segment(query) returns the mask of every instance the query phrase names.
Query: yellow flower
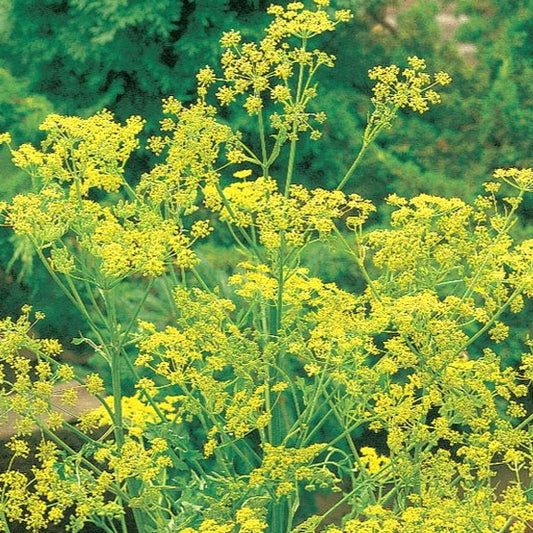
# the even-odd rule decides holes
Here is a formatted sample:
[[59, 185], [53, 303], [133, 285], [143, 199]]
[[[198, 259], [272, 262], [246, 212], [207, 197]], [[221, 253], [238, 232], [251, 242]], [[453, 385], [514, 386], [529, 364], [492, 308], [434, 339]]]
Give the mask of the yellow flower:
[[221, 47], [228, 48], [235, 46], [239, 44], [241, 40], [241, 36], [240, 32], [233, 30], [227, 31], [229, 32], [224, 32], [222, 37], [220, 40]]
[[215, 73], [211, 67], [207, 66], [200, 70], [197, 75], [197, 80], [201, 86], [206, 86], [211, 84], [216, 81], [216, 77]]
[[360, 461], [363, 466], [365, 466], [367, 472], [372, 475], [380, 472], [383, 467], [390, 462], [390, 458], [380, 455], [378, 455], [375, 449], [371, 447], [362, 447], [360, 451]]
[[243, 170], [237, 171], [233, 173], [233, 176], [237, 178], [244, 178], [249, 177], [252, 173], [253, 172], [249, 169], [245, 169]]
[[29, 454], [30, 450], [29, 446], [27, 442], [19, 438], [12, 438], [6, 443], [6, 447], [10, 449], [13, 453], [13, 457], [18, 457], [27, 458]]
[[98, 374], [92, 373], [87, 376], [85, 385], [89, 393], [95, 395], [100, 393], [104, 391], [104, 383], [102, 379]]
[[441, 85], [444, 86], [450, 83], [451, 83], [452, 79], [450, 75], [448, 73], [440, 71], [435, 74], [435, 81]]
[[239, 533], [261, 533], [267, 529], [268, 525], [262, 518], [259, 514], [257, 510], [248, 507], [244, 507], [236, 511], [236, 521], [240, 526]]

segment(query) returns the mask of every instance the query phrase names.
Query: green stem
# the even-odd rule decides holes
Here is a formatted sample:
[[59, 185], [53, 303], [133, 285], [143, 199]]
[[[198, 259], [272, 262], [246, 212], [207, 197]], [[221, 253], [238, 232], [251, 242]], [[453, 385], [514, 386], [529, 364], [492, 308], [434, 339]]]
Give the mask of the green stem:
[[268, 174], [268, 159], [266, 143], [264, 121], [262, 109], [260, 109], [257, 116], [258, 118], [258, 124], [260, 140], [262, 157], [262, 163], [263, 177], [267, 178]]
[[[342, 190], [346, 183], [354, 173], [359, 164], [361, 159], [369, 146], [377, 137], [383, 128], [387, 126], [388, 122], [378, 122], [377, 124], [370, 122], [367, 125], [363, 134], [362, 144], [359, 152], [351, 165], [341, 180], [336, 188], [338, 190]], [[390, 112], [390, 116], [392, 117], [396, 116], [398, 109], [396, 105]]]
[[274, 326], [274, 332], [277, 336], [277, 331], [281, 328], [283, 311], [283, 296], [285, 280], [284, 265], [285, 260], [286, 244], [285, 232], [281, 229], [280, 236], [280, 244], [278, 262], [278, 284], [276, 308], [276, 322]]
[[41, 248], [34, 242], [33, 243], [34, 247], [36, 251], [37, 255], [55, 283], [56, 283], [71, 302], [78, 308], [79, 303], [69, 291], [56, 273], [51, 267], [47, 259], [42, 252]]
[[[335, 403], [331, 401], [336, 391], [332, 391], [332, 392], [324, 397], [324, 402], [330, 406], [328, 410], [321, 419], [313, 423], [311, 431], [307, 434], [303, 434], [301, 441], [301, 446], [307, 445], [312, 442], [313, 437], [322, 427], [327, 421], [330, 415], [331, 414], [336, 415], [334, 404]], [[347, 433], [343, 436], [349, 436], [350, 433], [360, 425], [359, 421], [355, 427], [354, 427]], [[309, 426], [313, 420], [312, 415], [309, 421]], [[339, 427], [344, 427], [343, 423]]]
[[[69, 276], [66, 276], [66, 280], [69, 288], [76, 304], [77, 309], [82, 313], [90, 328], [93, 333], [101, 344], [105, 347], [105, 341], [102, 335], [100, 329], [94, 321], [89, 312], [77, 288], [72, 280]], [[102, 314], [98, 308], [99, 315], [104, 318], [103, 314]]]
[[[301, 432], [299, 442], [299, 446], [303, 446], [305, 442], [308, 442], [307, 435], [307, 429], [316, 411], [316, 405], [323, 392], [326, 391], [325, 397], [328, 396], [326, 389], [327, 384], [332, 380], [331, 376], [327, 376], [326, 365], [325, 365], [320, 375], [318, 383], [313, 389], [313, 396], [311, 400], [304, 409], [302, 413], [298, 417], [295, 426], [298, 426], [294, 429], [300, 428]], [[328, 383], [323, 383], [326, 378]], [[320, 421], [319, 423], [316, 425], [320, 425]]]
[[509, 307], [513, 300], [521, 294], [524, 288], [525, 283], [521, 283], [513, 292], [506, 301], [491, 318], [478, 332], [468, 339], [462, 347], [457, 353], [461, 353], [491, 327], [506, 309]]
[[[121, 367], [122, 343], [119, 325], [117, 320], [116, 305], [113, 294], [109, 291], [102, 291], [101, 292], [107, 314], [106, 319], [106, 325], [109, 332], [110, 340], [109, 344], [105, 347], [110, 360], [111, 374], [111, 381], [113, 400], [113, 430], [115, 437], [117, 448], [117, 452], [120, 453], [125, 441], [124, 425], [122, 405], [122, 399], [123, 395], [122, 386], [122, 371]], [[139, 533], [145, 533], [146, 529], [145, 513], [140, 509], [133, 507], [132, 511], [137, 528]], [[138, 480], [132, 479], [128, 479], [126, 483], [129, 496], [134, 497], [138, 496], [140, 490], [140, 484]]]
[[93, 521], [93, 523], [107, 533], [117, 533], [117, 531], [115, 527], [111, 523], [111, 526], [106, 525], [105, 522], [101, 521]]
[[236, 139], [237, 145], [250, 155], [247, 158], [245, 155], [245, 161], [255, 164], [259, 166], [262, 166], [262, 162], [248, 146], [243, 142], [239, 139]]
[[[334, 226], [334, 230], [336, 234], [341, 241], [344, 245], [348, 253], [353, 256], [360, 271], [364, 279], [368, 285], [376, 301], [380, 302], [382, 301], [379, 292], [376, 288], [373, 281], [368, 272], [364, 263], [364, 261], [360, 254], [355, 253], [351, 248], [344, 237], [339, 230], [335, 224]], [[356, 244], [358, 248], [361, 247], [356, 235]]]
[[354, 173], [368, 146], [368, 144], [363, 144], [359, 152], [351, 165], [337, 186], [335, 190], [342, 190], [347, 182]]
[[109, 357], [110, 361], [111, 376], [114, 414], [113, 420], [115, 436], [119, 453], [124, 441], [124, 434], [122, 410], [122, 397], [121, 354], [121, 345], [116, 318], [116, 311], [114, 299], [111, 294], [101, 291], [107, 313], [106, 324], [110, 337], [110, 342], [105, 347]]
[[151, 278], [149, 281], [141, 299], [135, 311], [132, 315], [125, 330], [122, 333], [122, 338], [126, 339], [132, 329], [134, 324], [138, 317], [149, 295], [154, 283], [154, 278]]
[[90, 282], [84, 281], [85, 290], [86, 290], [93, 308], [97, 314], [102, 323], [105, 323], [105, 317], [102, 312], [94, 295], [92, 288], [89, 283]]
[[[289, 156], [289, 162], [288, 162], [284, 193], [286, 198], [288, 197], [293, 176], [296, 152], [296, 147], [298, 140], [297, 133], [298, 135], [298, 121], [294, 120], [292, 127]], [[296, 110], [302, 104], [303, 82], [305, 68], [303, 64], [299, 64], [299, 69], [298, 78], [294, 106]], [[305, 51], [306, 45], [306, 39], [302, 39], [302, 50]]]
[[[295, 161], [297, 140], [293, 137], [290, 142], [289, 159], [287, 172], [284, 193], [285, 197], [288, 197], [293, 176]], [[297, 135], [297, 127], [294, 125], [292, 135]]]
[[270, 527], [269, 532], [272, 533], [288, 533], [286, 524], [288, 516], [288, 505], [287, 501], [283, 500], [277, 500], [275, 496], [271, 496], [273, 498], [270, 510], [270, 518], [269, 523]]

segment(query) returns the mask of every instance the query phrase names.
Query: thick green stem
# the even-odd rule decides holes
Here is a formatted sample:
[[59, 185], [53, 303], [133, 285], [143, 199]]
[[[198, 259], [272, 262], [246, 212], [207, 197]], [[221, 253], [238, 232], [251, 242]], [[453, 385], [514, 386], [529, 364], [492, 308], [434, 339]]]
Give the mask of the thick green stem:
[[276, 321], [274, 327], [274, 334], [277, 335], [278, 330], [281, 328], [283, 311], [283, 296], [285, 281], [285, 275], [284, 268], [285, 264], [286, 246], [285, 232], [282, 229], [280, 237], [280, 245], [278, 261], [279, 261], [278, 268], [278, 285], [276, 307]]
[[[125, 441], [124, 425], [122, 405], [122, 399], [123, 395], [122, 386], [122, 371], [121, 367], [122, 343], [121, 335], [116, 312], [116, 303], [112, 291], [102, 291], [101, 293], [105, 307], [106, 326], [109, 333], [109, 342], [105, 347], [110, 362], [112, 394], [113, 398], [113, 430], [117, 447], [117, 452], [120, 453]], [[135, 523], [137, 527], [138, 533], [148, 533], [145, 513], [140, 509], [136, 507], [132, 507], [132, 511]], [[140, 486], [140, 482], [131, 478], [126, 481], [128, 497], [135, 497], [139, 495]]]
[[113, 421], [114, 433], [119, 453], [124, 441], [124, 434], [122, 410], [122, 387], [121, 364], [121, 345], [116, 316], [116, 312], [115, 303], [112, 295], [107, 292], [102, 291], [102, 297], [104, 301], [107, 314], [106, 319], [106, 324], [109, 334], [109, 342], [105, 347], [110, 363], [112, 392], [113, 398], [113, 408], [114, 414]]
[[270, 533], [290, 533], [287, 529], [288, 515], [288, 505], [287, 501], [283, 500], [278, 500], [274, 498], [271, 505], [270, 511], [269, 530]]

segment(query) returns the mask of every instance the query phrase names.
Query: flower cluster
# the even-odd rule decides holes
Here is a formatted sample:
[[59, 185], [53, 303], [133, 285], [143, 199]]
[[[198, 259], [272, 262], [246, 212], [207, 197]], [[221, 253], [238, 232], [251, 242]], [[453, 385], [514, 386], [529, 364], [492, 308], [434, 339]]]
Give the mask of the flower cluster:
[[100, 274], [113, 279], [125, 277], [133, 273], [140, 273], [146, 276], [159, 276], [166, 270], [169, 262], [173, 262], [179, 266], [187, 268], [195, 264], [196, 260], [194, 254], [190, 249], [191, 240], [174, 220], [164, 219], [156, 211], [146, 207], [140, 208], [134, 204], [121, 204], [113, 211], [104, 208], [91, 222], [92, 232], [86, 231], [86, 225], [80, 233], [78, 242], [88, 253], [99, 261], [98, 269]]
[[48, 246], [67, 234], [71, 225], [76, 219], [78, 215], [77, 206], [77, 201], [72, 201], [68, 199], [65, 191], [56, 184], [47, 184], [37, 193], [18, 194], [9, 206], [5, 208], [5, 223], [13, 228], [17, 235], [27, 237], [40, 248]]
[[152, 137], [149, 141], [149, 146], [154, 153], [159, 154], [166, 149], [166, 162], [157, 164], [149, 173], [143, 175], [137, 189], [140, 195], [144, 196], [156, 205], [164, 204], [178, 216], [194, 211], [199, 187], [204, 184], [218, 182], [219, 176], [216, 167], [221, 144], [231, 142], [234, 137], [232, 130], [217, 119], [215, 107], [208, 105], [202, 98], [188, 107], [183, 105], [173, 97], [169, 97], [164, 103], [163, 110], [176, 118], [167, 118], [162, 121], [162, 130], [170, 132], [163, 137]]
[[260, 177], [254, 180], [234, 183], [223, 189], [222, 198], [215, 187], [204, 188], [205, 205], [213, 211], [219, 211], [221, 220], [227, 221], [244, 228], [252, 226], [257, 228], [260, 243], [269, 251], [275, 251], [280, 248], [282, 240], [290, 246], [301, 247], [316, 234], [323, 239], [335, 230], [335, 221], [349, 214], [352, 226], [361, 225], [376, 208], [357, 194], [345, 195], [341, 190], [331, 191], [319, 188], [309, 190], [300, 185], [291, 185], [288, 197], [278, 192], [278, 184], [271, 178]]
[[192, 294], [182, 288], [175, 292], [175, 300], [180, 313], [176, 326], [169, 326], [162, 331], [157, 331], [153, 324], [142, 322], [146, 334], [139, 343], [140, 352], [136, 364], [152, 371], [159, 379], [164, 378], [165, 384], [161, 386], [161, 391], [181, 390], [181, 394], [175, 398], [174, 409], [180, 420], [209, 413], [212, 420], [204, 447], [204, 454], [209, 456], [219, 444], [228, 440], [239, 440], [255, 430], [264, 428], [270, 422], [270, 413], [265, 408], [265, 385], [256, 386], [252, 377], [263, 371], [258, 346], [235, 327], [228, 319], [228, 313], [234, 310], [234, 305], [229, 301], [216, 298], [200, 290], [195, 290]]
[[[247, 95], [242, 105], [250, 116], [261, 115], [270, 103], [279, 104], [282, 112], [270, 112], [270, 126], [284, 135], [277, 141], [282, 143], [284, 138], [297, 139], [299, 133], [310, 130], [312, 139], [319, 139], [320, 133], [313, 123], [320, 124], [326, 119], [324, 112], [314, 113], [308, 111], [308, 103], [316, 97], [316, 90], [311, 84], [311, 80], [318, 68], [324, 66], [333, 67], [334, 57], [318, 49], [308, 51], [306, 42], [317, 35], [334, 30], [337, 24], [348, 21], [351, 17], [349, 10], [340, 10], [331, 15], [327, 11], [329, 1], [317, 1], [315, 10], [304, 9], [303, 2], [290, 2], [287, 6], [273, 5], [267, 11], [275, 18], [266, 29], [266, 37], [258, 43], [242, 42], [241, 33], [233, 30], [224, 34], [220, 41], [225, 50], [221, 59], [222, 83], [215, 93], [220, 105], [224, 106], [236, 101], [240, 95]], [[199, 96], [205, 96], [208, 86], [218, 81], [215, 73], [209, 66], [198, 72]], [[299, 46], [290, 45], [290, 39], [298, 39]], [[237, 150], [241, 155], [241, 161], [248, 157], [241, 151]]]
[[138, 146], [137, 136], [142, 129], [144, 120], [137, 116], [130, 117], [123, 126], [115, 122], [112, 113], [104, 110], [87, 119], [69, 116], [49, 115], [39, 128], [47, 132], [41, 152], [28, 144], [22, 145], [19, 149], [12, 152], [14, 165], [26, 169], [45, 183], [55, 181], [71, 183], [77, 195], [86, 196], [92, 187], [110, 192], [118, 190], [123, 181], [124, 167], [130, 155]]
[[235, 519], [229, 522], [221, 523], [213, 519], [204, 520], [197, 529], [189, 527], [184, 529], [179, 533], [233, 533], [237, 531], [240, 533], [261, 533], [267, 530], [268, 526], [259, 510], [248, 507], [242, 507], [236, 511]]
[[348, 520], [342, 528], [332, 527], [325, 529], [329, 533], [374, 533], [378, 531], [386, 533], [408, 533], [420, 531], [453, 531], [459, 533], [468, 533], [472, 531], [508, 531], [512, 533], [525, 533], [533, 517], [533, 506], [526, 502], [526, 496], [514, 483], [498, 498], [492, 489], [481, 490], [477, 493], [454, 499], [439, 497], [424, 498], [400, 512], [395, 512], [380, 505], [371, 505], [364, 511], [364, 517]]
[[507, 169], [497, 169], [494, 173], [494, 178], [499, 179], [519, 190], [523, 192], [533, 192], [533, 170], [529, 168], [520, 169], [516, 168], [511, 168]]
[[267, 27], [266, 33], [274, 38], [280, 39], [289, 36], [293, 36], [303, 39], [308, 39], [328, 31], [333, 31], [339, 22], [347, 22], [352, 18], [352, 14], [347, 10], [337, 10], [332, 18], [325, 9], [330, 5], [330, 0], [314, 0], [317, 9], [313, 11], [306, 9], [303, 2], [291, 2], [285, 7], [278, 5], [272, 5], [267, 10], [268, 13], [274, 15], [274, 21]]
[[[16, 435], [12, 444], [14, 452], [19, 455], [28, 455], [25, 446], [20, 447], [18, 438], [31, 434], [37, 424], [53, 430], [63, 425], [61, 410], [68, 410], [68, 406], [76, 402], [76, 389], [72, 387], [63, 389], [61, 394], [54, 393], [54, 385], [71, 382], [75, 376], [72, 367], [61, 363], [55, 359], [63, 350], [58, 341], [50, 339], [40, 339], [33, 336], [31, 330], [34, 324], [30, 320], [31, 307], [25, 306], [16, 322], [9, 317], [0, 321], [0, 361], [2, 366], [1, 379], [3, 387], [0, 391], [0, 401], [2, 408], [2, 416], [0, 423], [5, 424], [8, 420], [7, 415], [11, 412], [16, 415], [15, 427]], [[6, 366], [12, 370], [13, 377], [7, 377], [4, 373]], [[44, 317], [42, 312], [35, 315], [38, 321]], [[32, 380], [31, 371], [33, 365], [35, 376]], [[32, 358], [36, 361], [32, 366]]]
[[400, 79], [400, 68], [396, 65], [385, 67], [379, 66], [372, 68], [369, 72], [369, 79], [378, 81], [373, 88], [374, 97], [372, 101], [375, 106], [389, 104], [397, 108], [408, 107], [422, 114], [429, 109], [429, 103], [435, 104], [441, 101], [440, 95], [432, 87], [439, 85], [444, 86], [451, 82], [450, 76], [443, 72], [435, 74], [433, 80], [431, 76], [425, 72], [426, 68], [426, 61], [414, 56], [408, 58], [409, 67], [402, 70]]
[[[10, 412], [16, 416], [14, 426], [15, 434], [6, 444], [13, 457], [7, 469], [0, 474], [0, 514], [5, 519], [22, 523], [29, 531], [42, 531], [50, 524], [57, 524], [70, 515], [70, 526], [72, 531], [79, 531], [87, 520], [97, 512], [102, 517], [108, 516], [113, 519], [123, 515], [123, 507], [107, 497], [113, 481], [106, 473], [95, 473], [79, 467], [78, 458], [60, 459], [61, 449], [52, 441], [43, 437], [35, 450], [31, 450], [27, 439], [38, 427], [43, 435], [53, 432], [63, 426], [65, 413], [69, 413], [69, 407], [77, 402], [77, 389], [83, 385], [67, 386], [75, 379], [74, 368], [54, 360], [62, 349], [59, 343], [51, 339], [41, 339], [31, 335], [31, 329], [34, 325], [30, 319], [31, 308], [25, 307], [17, 321], [7, 318], [0, 321], [0, 359], [3, 369], [6, 365], [13, 371], [13, 378], [2, 375], [2, 388], [0, 392], [0, 402], [2, 413], [1, 424], [5, 423]], [[30, 473], [24, 473], [15, 469], [17, 457], [27, 459], [31, 451], [35, 454], [36, 464]], [[43, 318], [42, 313], [36, 313], [37, 321]], [[60, 393], [54, 389], [61, 384]]]
[[86, 468], [81, 468], [75, 457], [67, 460], [60, 459], [61, 451], [55, 443], [43, 439], [38, 446], [36, 452], [37, 463], [33, 470], [33, 475], [23, 473], [13, 469], [0, 474], [0, 485], [3, 493], [0, 502], [0, 512], [5, 519], [22, 523], [30, 531], [43, 531], [50, 525], [65, 521], [70, 531], [76, 532], [82, 530], [84, 524], [96, 514], [103, 520], [108, 519], [112, 520], [123, 517], [124, 509], [114, 498], [109, 498], [109, 491], [115, 490], [112, 477], [106, 472], [97, 474]]
[[[163, 197], [150, 193], [148, 199], [142, 199], [148, 193], [146, 181], [141, 181], [134, 191], [123, 179], [124, 166], [131, 152], [137, 145], [137, 135], [143, 122], [134, 116], [123, 126], [113, 121], [111, 113], [103, 112], [87, 119], [52, 116], [42, 126], [49, 133], [43, 144], [43, 153], [27, 145], [12, 151], [14, 163], [28, 170], [37, 183], [42, 182], [36, 192], [17, 195], [9, 206], [4, 206], [6, 224], [10, 225], [18, 235], [26, 237], [39, 249], [50, 249], [48, 257], [52, 269], [59, 273], [89, 280], [100, 286], [107, 286], [125, 277], [139, 273], [145, 276], [159, 276], [173, 263], [185, 269], [195, 264], [196, 260], [190, 248], [192, 241], [185, 231], [179, 218], [166, 218], [161, 215], [161, 202], [171, 206], [178, 202], [183, 215], [183, 202], [165, 192]], [[125, 191], [132, 200], [120, 200], [113, 206], [102, 205], [88, 197], [91, 188], [98, 188], [108, 192]], [[210, 232], [205, 222], [199, 221], [190, 232], [193, 240], [207, 236]]]
[[276, 498], [281, 498], [296, 491], [298, 482], [306, 481], [307, 490], [313, 490], [317, 487], [324, 488], [333, 486], [337, 480], [331, 471], [319, 464], [313, 464], [313, 459], [324, 450], [324, 445], [316, 444], [303, 448], [293, 449], [282, 446], [273, 446], [267, 443], [264, 447], [264, 455], [262, 465], [251, 472], [249, 481], [251, 488], [259, 486], [273, 490]]
[[365, 468], [368, 473], [372, 475], [376, 474], [381, 471], [382, 468], [389, 463], [390, 459], [387, 457], [378, 454], [374, 448], [370, 447], [362, 447], [360, 451], [359, 460], [360, 464]]
[[390, 128], [398, 110], [402, 108], [409, 108], [421, 114], [429, 110], [429, 105], [441, 102], [441, 96], [433, 87], [446, 85], [451, 82], [451, 78], [446, 72], [438, 72], [432, 76], [426, 72], [426, 64], [424, 60], [412, 55], [407, 59], [409, 66], [403, 69], [396, 65], [373, 67], [369, 72], [369, 78], [377, 81], [372, 90], [374, 94], [372, 101], [374, 109], [369, 118], [363, 139], [363, 144], [368, 145], [382, 128]]
[[[130, 397], [124, 395], [121, 399], [121, 404], [124, 427], [132, 437], [141, 437], [150, 424], [155, 424], [161, 421], [161, 412], [166, 417], [172, 421], [175, 417], [175, 408], [173, 402], [178, 401], [177, 397], [166, 396], [164, 402], [158, 402], [154, 407], [142, 400], [140, 394]], [[114, 422], [112, 415], [113, 412], [114, 400], [113, 396], [107, 396], [102, 405], [96, 409], [84, 413], [80, 419], [80, 424], [84, 431], [92, 430], [101, 427], [111, 426]]]

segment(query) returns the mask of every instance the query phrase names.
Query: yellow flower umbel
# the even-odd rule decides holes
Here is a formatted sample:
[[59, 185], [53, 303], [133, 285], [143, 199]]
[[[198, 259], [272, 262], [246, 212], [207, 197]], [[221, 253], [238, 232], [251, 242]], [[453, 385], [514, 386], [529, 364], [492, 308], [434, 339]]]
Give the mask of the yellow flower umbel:
[[138, 147], [137, 137], [143, 126], [144, 120], [137, 116], [130, 117], [123, 127], [115, 122], [112, 113], [104, 110], [87, 119], [69, 116], [49, 115], [39, 128], [48, 133], [41, 145], [41, 152], [27, 144], [12, 152], [14, 165], [26, 169], [34, 177], [42, 181], [43, 185], [55, 181], [72, 184], [74, 194], [85, 197], [91, 188], [95, 187], [106, 191], [116, 191], [122, 185], [124, 167], [132, 151]]
[[[10, 317], [0, 320], [0, 376], [2, 387], [0, 391], [1, 415], [0, 424], [6, 424], [9, 411], [17, 415], [14, 430], [20, 436], [31, 434], [36, 425], [54, 430], [63, 425], [61, 410], [76, 402], [76, 390], [71, 387], [65, 389], [61, 396], [54, 396], [54, 386], [71, 381], [74, 376], [72, 368], [55, 360], [63, 349], [58, 341], [51, 339], [39, 339], [32, 335], [33, 324], [30, 320], [31, 306], [24, 306], [21, 314], [15, 322]], [[5, 373], [6, 367], [12, 371], [12, 377], [6, 377]], [[37, 321], [44, 318], [44, 314], [36, 313]], [[29, 354], [37, 361], [32, 366]]]
[[[140, 394], [129, 397], [125, 396], [121, 398], [123, 420], [124, 426], [133, 437], [141, 437], [149, 425], [161, 422], [160, 413], [162, 413], [170, 419], [173, 419], [175, 415], [175, 409], [170, 402], [172, 398], [167, 398], [160, 406], [157, 402], [154, 407], [141, 400]], [[112, 411], [114, 402], [113, 397], [109, 396], [105, 398], [105, 404], [92, 411], [87, 412], [81, 419], [81, 426], [87, 429], [91, 428], [111, 426], [113, 423]]]
[[372, 101], [374, 109], [369, 118], [363, 139], [363, 144], [368, 145], [377, 135], [381, 129], [390, 127], [397, 113], [397, 109], [409, 108], [419, 113], [423, 113], [429, 110], [429, 105], [441, 102], [441, 95], [434, 89], [438, 86], [445, 86], [451, 82], [451, 78], [446, 72], [438, 72], [432, 76], [425, 72], [427, 67], [425, 61], [415, 56], [407, 58], [408, 67], [403, 69], [396, 65], [372, 67], [369, 72], [369, 79], [377, 81], [372, 90], [374, 94]]
[[377, 452], [374, 448], [370, 447], [362, 447], [360, 451], [360, 462], [364, 467], [367, 473], [371, 475], [376, 474], [380, 472], [382, 468], [390, 462], [389, 458], [377, 454]]
[[264, 447], [265, 454], [261, 466], [250, 473], [250, 487], [256, 487], [260, 486], [271, 487], [274, 491], [276, 498], [281, 498], [294, 493], [297, 489], [298, 482], [306, 481], [306, 490], [313, 490], [320, 488], [333, 487], [338, 480], [328, 469], [319, 464], [313, 464], [313, 459], [324, 450], [324, 445], [316, 444], [303, 448], [287, 448], [283, 446], [273, 446], [267, 443]]
[[[86, 119], [51, 115], [41, 126], [48, 134], [39, 151], [29, 145], [24, 145], [12, 152], [15, 164], [29, 172], [35, 182], [36, 192], [17, 195], [5, 210], [5, 221], [19, 235], [27, 237], [39, 250], [49, 249], [48, 262], [55, 272], [80, 279], [87, 279], [101, 287], [111, 287], [116, 281], [135, 274], [153, 277], [162, 275], [171, 264], [188, 269], [197, 261], [190, 248], [192, 239], [187, 236], [180, 218], [163, 217], [160, 211], [174, 205], [170, 196], [144, 198], [147, 192], [143, 182], [134, 190], [124, 179], [124, 167], [131, 153], [138, 145], [137, 136], [144, 122], [138, 117], [130, 117], [123, 126], [114, 121], [111, 113], [104, 111]], [[89, 197], [93, 189], [128, 195], [130, 200], [118, 200], [112, 206], [97, 202]], [[209, 235], [208, 225], [196, 223], [191, 234], [194, 240]], [[185, 207], [180, 204], [180, 217]]]
[[220, 218], [242, 228], [253, 227], [257, 229], [259, 240], [274, 258], [277, 254], [283, 241], [284, 246], [298, 248], [317, 237], [324, 239], [335, 231], [335, 221], [349, 214], [348, 219], [353, 226], [361, 226], [376, 207], [356, 194], [346, 195], [341, 190], [330, 191], [320, 188], [309, 190], [301, 185], [293, 185], [289, 188], [287, 196], [281, 193], [275, 180], [271, 178], [258, 177], [254, 180], [233, 183], [222, 190], [222, 194], [213, 186], [204, 188], [205, 204], [211, 210], [220, 212]]

